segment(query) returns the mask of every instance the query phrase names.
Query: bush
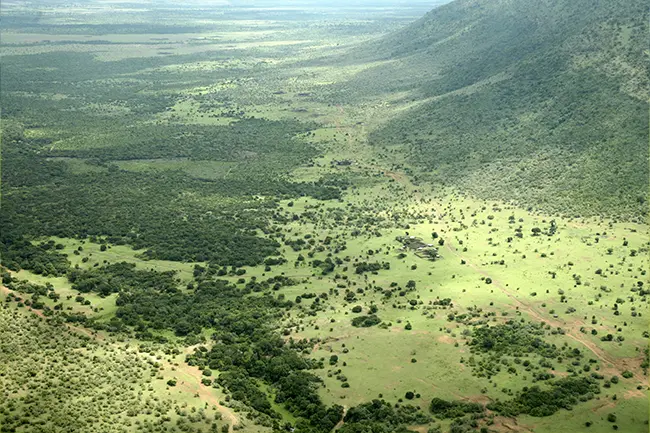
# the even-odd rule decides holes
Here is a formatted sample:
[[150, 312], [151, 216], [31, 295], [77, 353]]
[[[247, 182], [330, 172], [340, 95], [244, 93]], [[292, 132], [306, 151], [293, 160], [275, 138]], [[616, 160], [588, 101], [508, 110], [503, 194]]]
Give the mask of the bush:
[[469, 413], [479, 413], [484, 411], [484, 407], [477, 403], [470, 403], [459, 401], [448, 401], [435, 397], [437, 398], [433, 398], [429, 406], [429, 410], [435, 415], [441, 418], [457, 418]]
[[355, 317], [352, 321], [352, 326], [359, 327], [369, 327], [374, 326], [381, 323], [381, 319], [377, 316], [373, 314], [368, 314], [370, 315]]
[[549, 416], [553, 414], [562, 408], [569, 409], [577, 403], [579, 398], [592, 398], [594, 394], [599, 392], [599, 386], [593, 379], [584, 377], [578, 378], [567, 377], [556, 381], [552, 384], [551, 389], [543, 390], [536, 386], [529, 388], [524, 388], [514, 399], [503, 402], [497, 402], [488, 404], [487, 408], [503, 415], [512, 417], [521, 414], [527, 414], [538, 417]]

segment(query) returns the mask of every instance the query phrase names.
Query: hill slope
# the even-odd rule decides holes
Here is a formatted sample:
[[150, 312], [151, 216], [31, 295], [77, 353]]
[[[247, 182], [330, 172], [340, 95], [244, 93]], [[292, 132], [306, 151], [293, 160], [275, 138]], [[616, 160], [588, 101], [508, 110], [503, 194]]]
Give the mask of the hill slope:
[[511, 199], [547, 210], [574, 215], [606, 214], [637, 218], [644, 216], [648, 181], [648, 9], [642, 0], [619, 2], [584, 0], [459, 0], [433, 10], [414, 24], [367, 47], [365, 52], [392, 61], [358, 77], [347, 86], [382, 85], [382, 91], [406, 91], [419, 103], [371, 134], [371, 142], [377, 146], [406, 145], [412, 162], [423, 169], [423, 178], [462, 186], [483, 197]]

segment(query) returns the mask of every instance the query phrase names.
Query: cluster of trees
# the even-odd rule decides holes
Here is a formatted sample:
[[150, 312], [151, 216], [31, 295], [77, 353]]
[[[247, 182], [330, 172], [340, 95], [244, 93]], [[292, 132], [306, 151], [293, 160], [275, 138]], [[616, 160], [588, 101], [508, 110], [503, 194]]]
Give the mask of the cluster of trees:
[[[45, 316], [49, 316], [53, 315], [53, 310], [46, 305], [44, 298], [48, 298], [56, 302], [60, 299], [60, 295], [56, 293], [52, 284], [48, 282], [44, 285], [29, 282], [25, 280], [19, 281], [7, 272], [3, 270], [2, 275], [2, 282], [11, 292], [7, 296], [7, 302], [11, 301], [15, 301], [18, 307], [27, 306], [36, 310], [42, 310]], [[54, 310], [61, 310], [63, 304], [58, 304], [54, 306]], [[16, 295], [13, 291], [17, 292], [21, 295]], [[29, 297], [22, 298], [26, 295], [30, 295]]]
[[367, 314], [369, 315], [359, 316], [352, 319], [352, 326], [359, 327], [371, 327], [377, 325], [381, 323], [381, 319], [377, 315], [373, 314]]
[[552, 383], [550, 389], [542, 389], [537, 386], [523, 388], [514, 399], [503, 402], [498, 401], [488, 404], [487, 408], [503, 415], [512, 417], [521, 414], [526, 414], [539, 417], [551, 415], [561, 409], [571, 410], [579, 401], [586, 401], [593, 398], [600, 393], [600, 387], [594, 379], [589, 377], [565, 377]]
[[66, 273], [70, 265], [70, 263], [64, 254], [59, 252], [63, 246], [52, 241], [39, 243], [35, 245], [23, 236], [14, 236], [10, 233], [4, 231], [0, 236], [0, 264], [10, 269], [18, 271], [22, 269], [27, 269], [37, 274], [45, 276], [59, 276]]
[[485, 406], [478, 403], [459, 401], [448, 401], [438, 398], [433, 398], [428, 409], [438, 418], [460, 418], [468, 414], [477, 414], [484, 413], [486, 408], [502, 416], [513, 417], [523, 414], [539, 417], [549, 416], [561, 409], [571, 410], [578, 402], [590, 400], [600, 393], [600, 386], [593, 378], [587, 377], [572, 376], [557, 380], [551, 383], [549, 388], [543, 389], [537, 386], [525, 387], [512, 399], [505, 401], [497, 401], [489, 403]]
[[179, 282], [175, 277], [176, 271], [161, 272], [137, 269], [134, 263], [121, 262], [96, 268], [84, 269], [70, 269], [67, 274], [67, 278], [72, 284], [72, 288], [82, 293], [94, 292], [102, 296], [107, 296], [113, 293], [139, 291], [155, 291], [171, 293], [177, 292]]
[[390, 270], [390, 262], [380, 262], [382, 263], [376, 262], [362, 262], [357, 264], [355, 268], [355, 274], [362, 274], [368, 272], [375, 273], [380, 270]]
[[[234, 398], [244, 402], [255, 409], [276, 419], [281, 418], [273, 409], [268, 396], [258, 385], [258, 381], [268, 384], [275, 390], [275, 402], [283, 404], [290, 412], [300, 419], [296, 426], [298, 432], [329, 432], [341, 419], [343, 411], [341, 406], [326, 407], [321, 400], [317, 390], [322, 386], [321, 380], [309, 370], [323, 367], [322, 362], [304, 358], [300, 353], [306, 347], [301, 343], [287, 343], [270, 329], [267, 322], [255, 320], [257, 325], [254, 329], [242, 328], [238, 323], [222, 321], [213, 337], [214, 343], [210, 350], [198, 348], [187, 360], [190, 365], [222, 371], [217, 382], [228, 390]], [[246, 310], [245, 300], [240, 308], [241, 314], [258, 314], [253, 310]]]
[[458, 401], [448, 401], [439, 398], [435, 398], [430, 402], [429, 411], [439, 418], [456, 418], [464, 416], [465, 414], [480, 413], [484, 411], [484, 406], [478, 403]]
[[[472, 330], [469, 344], [472, 355], [479, 355], [480, 359], [476, 360], [474, 356], [470, 357], [468, 363], [479, 376], [491, 378], [504, 369], [513, 374], [517, 374], [517, 366], [521, 366], [527, 371], [532, 372], [534, 381], [550, 379], [554, 376], [546, 371], [553, 368], [554, 362], [562, 363], [565, 359], [572, 360], [572, 366], [567, 367], [567, 371], [573, 372], [581, 365], [584, 355], [579, 349], [564, 345], [559, 347], [544, 340], [545, 332], [564, 333], [561, 328], [551, 330], [550, 326], [542, 323], [524, 322], [522, 318], [519, 322], [512, 320], [493, 326], [479, 326]], [[586, 372], [591, 369], [590, 362], [586, 362], [582, 369]]]
[[345, 423], [338, 431], [345, 433], [360, 433], [364, 432], [383, 433], [388, 433], [408, 431], [405, 426], [425, 424], [431, 421], [430, 417], [426, 416], [419, 408], [411, 405], [393, 405], [383, 400], [375, 399], [370, 402], [366, 403], [350, 408], [347, 412], [344, 419]]
[[472, 332], [472, 338], [469, 343], [473, 351], [478, 352], [489, 352], [503, 355], [520, 356], [535, 353], [548, 358], [552, 358], [558, 355], [558, 349], [553, 345], [544, 341], [542, 337], [545, 336], [544, 325], [530, 322], [522, 322], [511, 320], [503, 324], [499, 324], [494, 326], [486, 326], [476, 327]]

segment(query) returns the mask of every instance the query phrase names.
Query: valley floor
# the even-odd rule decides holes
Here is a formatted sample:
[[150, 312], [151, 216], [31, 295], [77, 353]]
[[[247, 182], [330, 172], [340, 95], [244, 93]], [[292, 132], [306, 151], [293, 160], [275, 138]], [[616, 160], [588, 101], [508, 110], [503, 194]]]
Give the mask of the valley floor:
[[[308, 28], [269, 20], [255, 24], [274, 29], [242, 31], [238, 22], [223, 22], [228, 31], [169, 35], [169, 40], [152, 45], [151, 35], [102, 35], [100, 39], [119, 45], [82, 43], [77, 36], [64, 35], [66, 56], [101, 49], [97, 62], [119, 62], [134, 58], [159, 59], [163, 47], [179, 56], [173, 61], [114, 72], [101, 79], [117, 87], [137, 81], [142, 93], [175, 98], [169, 109], [139, 117], [130, 127], [222, 127], [257, 120], [310, 124], [308, 133], [293, 133], [294, 146], [313, 146], [315, 157], [293, 163], [281, 177], [290, 184], [331, 181], [344, 187], [341, 197], [322, 201], [306, 193], [280, 199], [263, 193], [242, 203], [235, 193], [173, 192], [179, 215], [196, 202], [215, 214], [231, 205], [234, 220], [266, 200], [275, 201], [266, 231], [255, 227], [256, 237], [278, 242], [283, 263], [238, 267], [246, 271], [218, 276], [242, 290], [249, 282], [285, 277], [293, 282], [265, 292], [278, 299], [294, 301], [273, 325], [287, 342], [306, 339], [312, 343], [303, 356], [323, 361], [324, 367], [313, 371], [324, 383], [318, 392], [325, 405], [342, 405], [346, 411], [372, 399], [415, 405], [427, 413], [433, 398], [485, 405], [512, 400], [524, 389], [569, 377], [594, 378], [602, 390], [548, 416], [506, 416], [490, 410], [472, 426], [494, 432], [565, 433], [618, 431], [640, 433], [648, 430], [648, 326], [647, 279], [649, 238], [647, 225], [601, 217], [581, 218], [547, 214], [514, 202], [486, 201], [454, 188], [426, 183], [396, 142], [393, 147], [375, 148], [368, 143], [369, 132], [415, 103], [407, 92], [347, 103], [326, 100], [329, 89], [375, 65], [350, 63], [338, 67], [319, 63], [328, 56], [347, 53], [346, 36], [329, 35], [320, 20]], [[96, 331], [45, 313], [60, 305], [61, 312], [82, 314], [101, 324], [115, 324], [118, 294], [80, 293], [66, 276], [45, 276], [26, 269], [9, 272], [18, 281], [51, 287], [58, 297], [40, 297], [41, 308], [30, 308], [28, 284], [2, 287], [0, 317], [0, 420], [20, 426], [15, 431], [219, 431], [271, 432], [268, 420], [233, 397], [225, 388], [205, 382], [206, 372], [185, 362], [197, 350], [212, 348], [215, 329], [203, 328], [192, 343], [168, 329], [150, 330], [159, 342], [139, 340], [133, 332]], [[94, 125], [88, 135], [67, 135], [57, 123], [24, 123], [24, 135], [30, 139], [49, 138], [47, 156], [77, 176], [113, 173], [156, 178], [163, 173], [217, 185], [258, 177], [283, 167], [282, 153], [258, 156], [262, 150], [242, 147], [222, 158], [160, 155], [150, 158], [115, 156], [109, 127]], [[91, 270], [119, 262], [134, 263], [137, 270], [176, 271], [177, 287], [186, 295], [208, 261], [152, 259], [127, 245], [86, 238], [40, 236], [37, 241], [53, 241], [75, 269]], [[52, 35], [15, 33], [3, 41], [5, 53], [20, 57], [63, 50]], [[449, 431], [454, 419], [440, 416], [423, 425], [408, 425], [413, 432]], [[104, 121], [126, 109], [115, 101], [85, 105]], [[296, 421], [296, 416], [272, 398], [274, 390], [258, 382], [283, 423]], [[214, 62], [190, 56], [214, 49], [234, 53]], [[52, 102], [76, 97], [36, 91], [33, 96]], [[359, 326], [353, 319], [374, 315], [380, 319], [374, 326]], [[34, 185], [11, 185], [4, 194], [17, 196]], [[477, 340], [485, 324], [503, 334]], [[341, 24], [362, 26], [362, 18]], [[375, 36], [369, 27], [359, 38]], [[320, 40], [306, 40], [312, 31]], [[14, 89], [11, 97], [26, 98]], [[108, 151], [97, 158], [93, 150]]]

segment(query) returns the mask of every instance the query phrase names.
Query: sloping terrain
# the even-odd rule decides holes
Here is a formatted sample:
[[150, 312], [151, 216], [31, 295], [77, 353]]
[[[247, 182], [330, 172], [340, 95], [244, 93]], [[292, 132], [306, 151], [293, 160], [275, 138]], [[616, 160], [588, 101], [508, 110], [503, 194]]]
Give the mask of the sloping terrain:
[[356, 95], [405, 91], [414, 102], [411, 108], [375, 130], [370, 137], [371, 143], [380, 146], [406, 145], [411, 161], [423, 169], [423, 178], [461, 186], [486, 198], [515, 199], [521, 203], [568, 215], [606, 214], [636, 218], [644, 215], [648, 173], [648, 12], [644, 2], [493, 0], [454, 1], [435, 9], [412, 25], [367, 47], [365, 52], [389, 61], [345, 84], [345, 90], [356, 88]]

